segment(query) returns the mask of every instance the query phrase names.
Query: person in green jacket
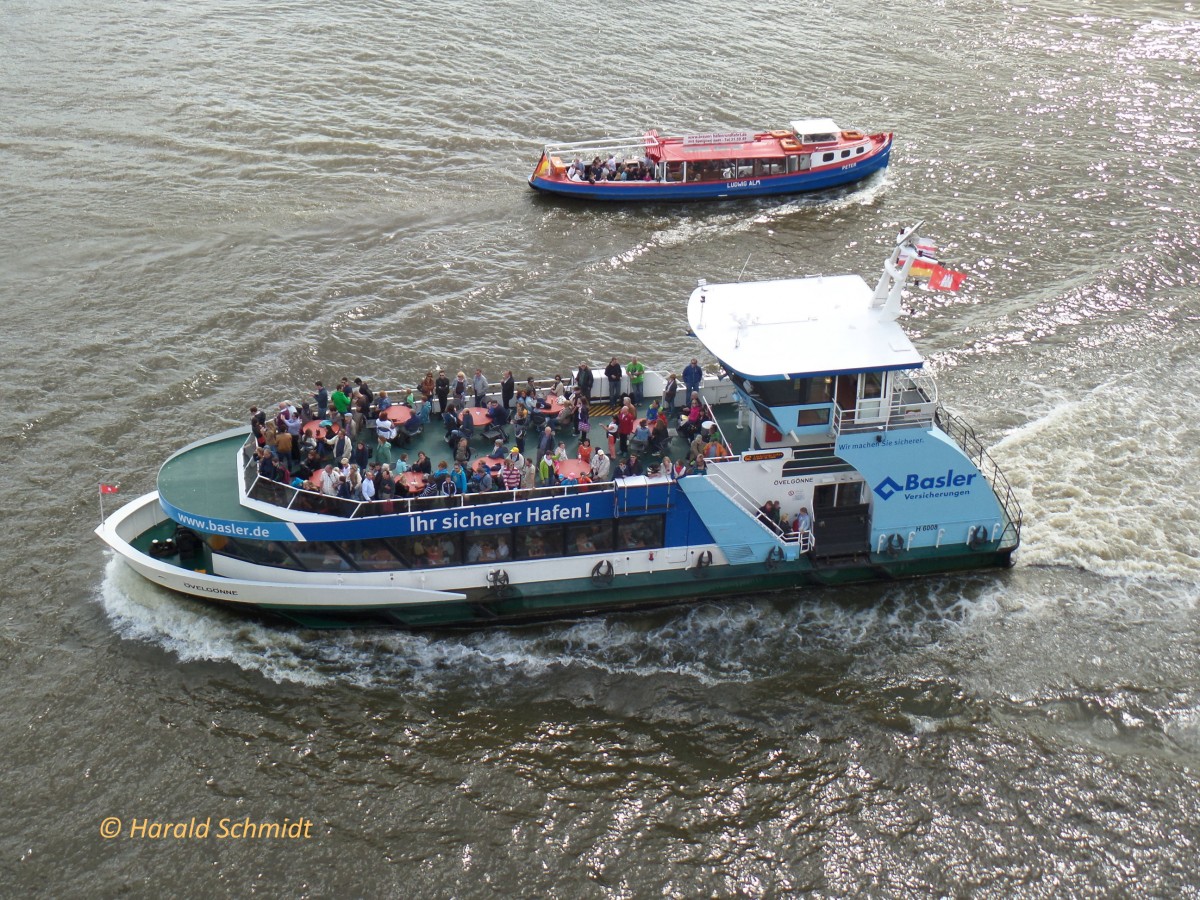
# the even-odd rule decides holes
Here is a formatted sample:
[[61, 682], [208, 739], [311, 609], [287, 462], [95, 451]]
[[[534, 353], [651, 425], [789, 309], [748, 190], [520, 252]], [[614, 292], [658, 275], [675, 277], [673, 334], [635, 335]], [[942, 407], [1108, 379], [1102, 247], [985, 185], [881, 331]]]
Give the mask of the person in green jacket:
[[644, 396], [643, 392], [645, 367], [638, 361], [637, 357], [633, 357], [632, 361], [624, 368], [629, 377], [631, 393], [636, 406], [641, 406]]

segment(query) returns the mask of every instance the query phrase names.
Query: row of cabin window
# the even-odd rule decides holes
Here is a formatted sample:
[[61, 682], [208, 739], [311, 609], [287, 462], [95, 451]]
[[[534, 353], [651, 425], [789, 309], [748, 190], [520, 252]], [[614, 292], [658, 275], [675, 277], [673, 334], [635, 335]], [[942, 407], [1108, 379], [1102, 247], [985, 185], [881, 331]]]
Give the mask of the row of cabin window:
[[383, 571], [432, 568], [461, 565], [492, 565], [506, 562], [657, 548], [663, 547], [665, 516], [658, 515], [579, 523], [535, 525], [509, 529], [427, 533], [412, 536], [336, 542], [257, 542], [210, 535], [209, 543], [214, 552], [259, 565], [318, 572], [341, 571]]
[[[798, 162], [794, 162], [789, 166], [789, 159], [798, 161], [798, 157], [782, 157], [717, 161], [697, 161], [687, 163], [687, 181], [699, 181], [722, 180], [782, 175], [797, 171], [800, 167]], [[812, 159], [811, 164], [821, 165], [859, 155], [866, 151], [864, 146], [836, 151], [827, 151]], [[666, 181], [680, 181], [684, 179], [683, 162], [671, 162], [667, 164]]]

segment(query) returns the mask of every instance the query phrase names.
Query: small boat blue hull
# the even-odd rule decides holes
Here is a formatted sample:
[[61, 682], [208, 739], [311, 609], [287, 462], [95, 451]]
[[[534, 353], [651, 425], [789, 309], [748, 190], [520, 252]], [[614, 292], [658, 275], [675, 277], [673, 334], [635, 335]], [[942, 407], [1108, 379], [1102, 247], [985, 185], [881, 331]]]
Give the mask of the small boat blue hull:
[[827, 189], [857, 182], [888, 166], [892, 144], [890, 139], [883, 148], [869, 157], [838, 166], [791, 174], [725, 181], [695, 182], [657, 182], [653, 181], [627, 182], [614, 181], [593, 183], [549, 179], [535, 174], [529, 179], [530, 186], [537, 190], [573, 198], [622, 202], [641, 202], [718, 200], [793, 194]]

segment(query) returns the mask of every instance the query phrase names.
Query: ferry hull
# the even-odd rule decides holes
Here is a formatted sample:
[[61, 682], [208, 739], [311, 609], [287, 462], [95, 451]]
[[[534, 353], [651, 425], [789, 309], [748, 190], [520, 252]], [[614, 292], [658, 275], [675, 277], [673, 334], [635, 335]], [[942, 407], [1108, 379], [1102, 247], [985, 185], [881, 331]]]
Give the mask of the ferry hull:
[[807, 556], [776, 563], [724, 564], [614, 575], [608, 582], [585, 578], [538, 580], [487, 588], [464, 588], [461, 592], [425, 590], [401, 585], [353, 585], [334, 575], [317, 582], [277, 582], [222, 577], [142, 553], [133, 541], [164, 523], [156, 493], [150, 493], [121, 508], [96, 533], [128, 564], [147, 579], [167, 589], [231, 609], [314, 628], [376, 627], [435, 628], [509, 624], [680, 604], [722, 596], [746, 595], [942, 574], [1010, 565], [1011, 547], [992, 546], [915, 551], [898, 556], [867, 554], [849, 561], [815, 561]]
[[577, 199], [625, 202], [647, 202], [713, 200], [785, 195], [830, 189], [860, 181], [889, 165], [892, 142], [890, 138], [884, 147], [869, 157], [840, 166], [793, 174], [714, 182], [675, 183], [649, 182], [577, 182], [544, 177], [536, 172], [528, 181], [534, 190]]

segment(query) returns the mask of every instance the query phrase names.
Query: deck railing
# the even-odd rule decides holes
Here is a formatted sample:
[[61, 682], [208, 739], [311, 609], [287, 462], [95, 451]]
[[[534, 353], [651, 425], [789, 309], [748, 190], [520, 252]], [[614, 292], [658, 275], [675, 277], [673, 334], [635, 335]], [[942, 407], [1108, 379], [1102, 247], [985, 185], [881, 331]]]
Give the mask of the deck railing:
[[871, 416], [869, 420], [863, 419], [859, 409], [842, 409], [837, 403], [833, 404], [832, 432], [835, 438], [844, 433], [875, 432], [917, 427], [928, 428], [932, 423], [938, 404], [936, 383], [932, 377], [919, 368], [893, 374], [891, 394], [886, 400], [879, 398], [880, 407], [876, 415]]
[[644, 155], [648, 147], [656, 145], [656, 141], [643, 134], [637, 136], [596, 139], [574, 142], [568, 142], [545, 145], [544, 149], [547, 156], [554, 156], [567, 153], [599, 151], [626, 152], [636, 151], [640, 155]]
[[993, 540], [998, 539], [1003, 543], [1018, 541], [1023, 520], [1023, 513], [1008, 480], [976, 435], [973, 428], [961, 418], [954, 415], [938, 404], [934, 417], [935, 424], [945, 433], [952, 438], [976, 465], [989, 483], [1004, 513], [1006, 521], [1000, 535], [993, 536]]
[[[482, 505], [570, 496], [613, 490], [619, 486], [616, 481], [594, 482], [576, 485], [547, 486], [462, 493], [449, 496], [443, 495], [408, 497], [368, 501], [339, 498], [272, 480], [259, 474], [254, 453], [257, 446], [252, 435], [242, 447], [243, 462], [242, 473], [243, 485], [248, 498], [290, 510], [346, 518], [357, 518], [465, 508]], [[665, 475], [647, 476], [647, 484], [665, 483], [672, 480]]]
[[713, 465], [708, 466], [708, 476], [728, 498], [754, 518], [757, 524], [778, 540], [789, 542], [799, 542], [801, 554], [806, 552], [812, 547], [812, 532], [807, 530], [798, 532], [786, 529], [766, 516], [755, 499], [722, 470], [722, 463], [740, 461], [740, 457], [733, 456], [718, 458], [710, 461]]
[[256, 443], [252, 435], [242, 447], [244, 461], [242, 469], [243, 483], [247, 497], [286, 509], [345, 518], [353, 518], [463, 508], [472, 506], [577, 495], [594, 491], [610, 490], [615, 486], [612, 481], [562, 486], [547, 486], [463, 493], [450, 496], [440, 495], [425, 497], [399, 497], [388, 500], [365, 501], [334, 497], [312, 490], [300, 488], [264, 477], [258, 473], [254, 455]]

